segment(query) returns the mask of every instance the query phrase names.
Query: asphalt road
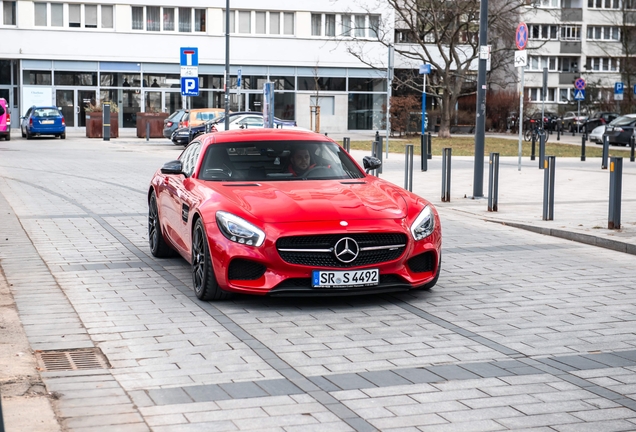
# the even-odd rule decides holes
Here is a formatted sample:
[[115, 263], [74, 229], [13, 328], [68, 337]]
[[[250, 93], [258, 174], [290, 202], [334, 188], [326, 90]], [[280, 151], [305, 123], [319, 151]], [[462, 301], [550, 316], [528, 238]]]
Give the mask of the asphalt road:
[[[240, 296], [218, 303], [199, 302], [192, 293], [189, 267], [183, 259], [154, 259], [147, 248], [146, 197], [150, 177], [161, 164], [177, 157], [181, 149], [161, 140], [115, 140], [108, 142], [72, 137], [64, 141], [49, 139], [0, 141], [0, 263], [16, 303], [32, 351], [92, 350], [106, 359], [107, 365], [69, 372], [41, 371], [42, 383], [56, 396], [51, 402], [61, 426], [69, 431], [181, 431], [238, 430], [307, 431], [311, 430], [454, 431], [530, 430], [535, 431], [605, 431], [636, 430], [636, 365], [634, 256], [488, 222], [471, 211], [439, 205], [444, 231], [443, 270], [438, 285], [429, 292], [328, 299], [280, 299]], [[399, 171], [391, 176], [399, 185]]]

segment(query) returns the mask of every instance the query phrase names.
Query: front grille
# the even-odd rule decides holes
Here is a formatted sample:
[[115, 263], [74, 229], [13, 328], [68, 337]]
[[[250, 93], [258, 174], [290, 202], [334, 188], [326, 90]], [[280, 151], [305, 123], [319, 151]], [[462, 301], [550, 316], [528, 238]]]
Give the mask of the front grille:
[[409, 259], [407, 262], [409, 269], [413, 272], [430, 272], [434, 270], [435, 266], [434, 253], [432, 252], [425, 252]]
[[[286, 237], [280, 238], [277, 242], [277, 247], [279, 254], [284, 261], [293, 264], [315, 267], [329, 267], [344, 268], [376, 264], [394, 260], [400, 257], [404, 252], [407, 242], [407, 236], [401, 233], [379, 233], [377, 234], [338, 234]], [[353, 238], [358, 244], [359, 248], [377, 247], [398, 245], [402, 246], [389, 249], [360, 251], [356, 259], [349, 263], [344, 263], [336, 259], [333, 250], [337, 242], [344, 237]], [[301, 249], [320, 249], [329, 250], [329, 252], [305, 252]], [[284, 251], [280, 249], [296, 249], [301, 251]]]
[[228, 280], [257, 280], [265, 273], [266, 267], [259, 263], [244, 259], [235, 259], [231, 261], [228, 272]]

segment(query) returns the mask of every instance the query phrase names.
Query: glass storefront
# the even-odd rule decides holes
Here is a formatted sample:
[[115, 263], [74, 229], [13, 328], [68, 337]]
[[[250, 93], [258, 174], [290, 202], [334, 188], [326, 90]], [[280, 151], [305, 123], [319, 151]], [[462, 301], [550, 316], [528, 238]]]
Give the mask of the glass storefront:
[[376, 130], [385, 129], [386, 114], [386, 94], [349, 94], [348, 99], [348, 129], [353, 130]]

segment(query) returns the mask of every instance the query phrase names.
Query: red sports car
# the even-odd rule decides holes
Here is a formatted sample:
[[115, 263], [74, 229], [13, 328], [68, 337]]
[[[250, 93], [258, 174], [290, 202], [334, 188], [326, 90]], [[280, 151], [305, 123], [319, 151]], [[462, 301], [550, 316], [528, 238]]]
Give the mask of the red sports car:
[[[439, 278], [441, 261], [441, 226], [437, 211], [428, 201], [382, 179], [366, 174], [345, 150], [328, 137], [311, 132], [275, 129], [222, 131], [201, 136], [190, 143], [177, 160], [165, 164], [153, 177], [148, 193], [149, 214], [148, 221], [150, 250], [155, 257], [171, 256], [176, 251], [191, 264], [195, 294], [202, 300], [224, 299], [230, 292], [265, 295], [349, 295], [432, 288]], [[380, 166], [379, 159], [368, 156], [363, 159], [367, 172]]]

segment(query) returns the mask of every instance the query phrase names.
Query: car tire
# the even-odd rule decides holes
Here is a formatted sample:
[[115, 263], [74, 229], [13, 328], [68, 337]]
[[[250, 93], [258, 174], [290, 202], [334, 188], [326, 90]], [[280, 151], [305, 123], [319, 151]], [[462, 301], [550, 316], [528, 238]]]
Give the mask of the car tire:
[[66, 137], [66, 133], [65, 132], [61, 134], [60, 133], [60, 138], [63, 139], [67, 138]]
[[28, 132], [30, 131], [26, 130], [26, 138], [27, 140], [31, 140], [33, 137], [34, 136], [30, 133]]
[[176, 252], [168, 244], [164, 239], [158, 214], [158, 208], [157, 203], [156, 194], [153, 190], [149, 200], [148, 223], [148, 234], [150, 250], [152, 255], [158, 258], [162, 258], [175, 256]]
[[10, 141], [11, 139], [11, 135], [9, 132], [5, 137], [5, 141]]
[[427, 291], [434, 287], [438, 281], [441, 271], [441, 266], [442, 262], [441, 257], [441, 252], [437, 271], [435, 276], [434, 279], [427, 283], [419, 287], [418, 290], [422, 290]]
[[200, 217], [195, 224], [192, 236], [192, 272], [194, 291], [198, 299], [205, 301], [209, 301], [222, 300], [229, 297], [229, 293], [222, 290], [219, 286], [215, 276], [208, 244], [207, 236], [204, 225]]

